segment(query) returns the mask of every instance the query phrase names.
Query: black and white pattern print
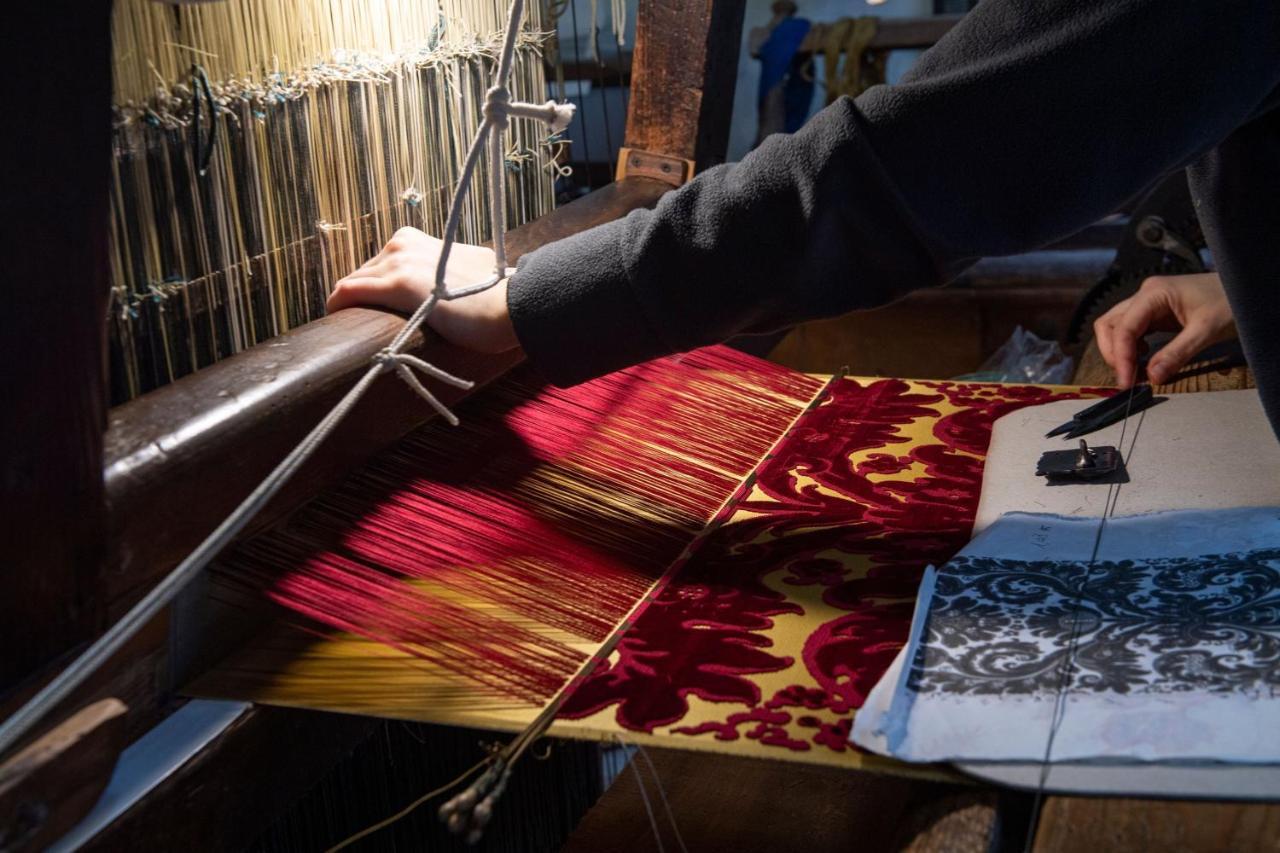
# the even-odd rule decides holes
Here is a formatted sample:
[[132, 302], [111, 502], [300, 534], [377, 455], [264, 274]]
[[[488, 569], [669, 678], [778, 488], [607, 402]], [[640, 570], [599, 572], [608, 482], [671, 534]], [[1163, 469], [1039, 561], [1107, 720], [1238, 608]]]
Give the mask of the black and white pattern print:
[[1098, 694], [1174, 694], [1194, 691], [1261, 697], [1280, 697], [1280, 552], [1279, 548], [1190, 557], [1087, 562], [1014, 560], [979, 556], [957, 556], [938, 576], [925, 630], [907, 684], [918, 694], [1010, 696], [1053, 700], [1060, 690]]

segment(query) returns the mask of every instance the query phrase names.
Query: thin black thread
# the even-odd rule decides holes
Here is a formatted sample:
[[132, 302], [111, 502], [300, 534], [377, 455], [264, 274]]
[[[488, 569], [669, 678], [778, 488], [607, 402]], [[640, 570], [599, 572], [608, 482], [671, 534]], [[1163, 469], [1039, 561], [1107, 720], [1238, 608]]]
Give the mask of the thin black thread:
[[[1067, 693], [1074, 666], [1074, 660], [1081, 631], [1081, 604], [1085, 589], [1091, 578], [1098, 555], [1107, 521], [1114, 513], [1123, 483], [1111, 483], [1109, 487], [1103, 511], [1088, 561], [1086, 573], [1073, 599], [1072, 627], [1055, 697], [1055, 703], [1050, 723], [1050, 728], [1043, 757], [1023, 851], [1030, 851], [1035, 837], [1048, 779], [1052, 750], [1065, 713]], [[1117, 444], [1117, 451], [1121, 456], [1122, 466], [1126, 471], [1146, 413], [1145, 408], [1140, 414], [1128, 454], [1123, 450], [1133, 398], [1132, 393], [1127, 401], [1120, 435]]]
[[618, 150], [613, 145], [609, 110], [608, 105], [608, 93], [604, 73], [604, 59], [599, 50], [598, 33], [598, 20], [592, 20], [592, 36], [595, 47], [594, 53], [596, 60], [595, 64], [596, 80], [599, 87], [602, 107], [602, 116], [607, 152], [609, 157], [616, 160]]
[[594, 188], [591, 173], [591, 163], [586, 104], [586, 98], [582, 88], [582, 65], [578, 41], [578, 23], [576, 11], [577, 0], [570, 0], [569, 6], [573, 31], [573, 37], [574, 61], [576, 68], [577, 95], [580, 101], [582, 109], [577, 117], [582, 137], [582, 145], [588, 192]]
[[[623, 116], [625, 116], [629, 108], [629, 82], [626, 78], [627, 73], [625, 69], [629, 67], [629, 63], [623, 59], [622, 50], [615, 26], [612, 30], [617, 77], [617, 85], [621, 94]], [[624, 29], [626, 21], [624, 16]]]
[[[193, 64], [191, 68], [193, 108], [192, 133], [192, 146], [197, 166], [197, 174], [203, 178], [207, 173], [217, 139], [217, 119], [216, 108], [207, 74], [201, 65]], [[201, 138], [201, 93], [203, 95], [209, 118], [209, 132], [203, 144]]]

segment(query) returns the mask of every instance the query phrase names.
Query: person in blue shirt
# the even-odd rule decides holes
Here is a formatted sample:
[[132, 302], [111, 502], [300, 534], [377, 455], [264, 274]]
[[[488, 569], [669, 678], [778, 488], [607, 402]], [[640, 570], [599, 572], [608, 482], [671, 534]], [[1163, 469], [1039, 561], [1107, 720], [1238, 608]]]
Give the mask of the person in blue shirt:
[[814, 89], [812, 76], [803, 72], [808, 60], [799, 54], [799, 49], [811, 26], [810, 20], [797, 16], [797, 5], [789, 0], [778, 0], [772, 4], [773, 19], [767, 27], [754, 30], [751, 35], [751, 53], [761, 64], [761, 74], [758, 91], [758, 130], [756, 146], [768, 135], [778, 132], [792, 133], [799, 129], [808, 117]]

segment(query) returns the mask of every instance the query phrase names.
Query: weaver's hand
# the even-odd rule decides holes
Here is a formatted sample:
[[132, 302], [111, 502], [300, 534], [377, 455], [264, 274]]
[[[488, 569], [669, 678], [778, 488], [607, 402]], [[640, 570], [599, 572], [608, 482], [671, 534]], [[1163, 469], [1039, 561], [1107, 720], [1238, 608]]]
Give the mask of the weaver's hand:
[[[414, 311], [431, 293], [442, 242], [415, 228], [399, 229], [379, 254], [336, 284], [325, 306], [328, 313], [358, 305], [383, 307], [407, 313]], [[485, 291], [457, 300], [439, 303], [428, 317], [428, 324], [447, 340], [457, 345], [482, 352], [497, 353], [516, 348], [518, 343], [507, 309], [507, 285], [505, 281]], [[454, 289], [484, 280], [494, 271], [493, 251], [483, 247], [456, 243], [452, 247], [446, 272], [446, 283]]]
[[1134, 296], [1119, 303], [1095, 322], [1094, 328], [1100, 351], [1105, 360], [1116, 372], [1120, 387], [1127, 388], [1135, 383], [1138, 349], [1141, 339], [1150, 331], [1181, 331], [1154, 355], [1147, 367], [1148, 376], [1153, 383], [1165, 382], [1176, 374], [1194, 355], [1206, 346], [1234, 337], [1236, 333], [1233, 316], [1219, 277], [1216, 273], [1176, 276], [1159, 276], [1146, 279]]

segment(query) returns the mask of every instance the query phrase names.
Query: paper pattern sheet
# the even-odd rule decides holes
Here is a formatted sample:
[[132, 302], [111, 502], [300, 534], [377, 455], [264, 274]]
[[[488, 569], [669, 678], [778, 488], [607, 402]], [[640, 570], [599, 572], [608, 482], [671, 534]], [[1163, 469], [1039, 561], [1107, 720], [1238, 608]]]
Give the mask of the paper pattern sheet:
[[1280, 508], [1157, 513], [1109, 519], [1099, 539], [1099, 519], [1013, 513], [1001, 518], [923, 585], [911, 642], [856, 719], [853, 739], [863, 747], [912, 761], [969, 760], [1041, 761], [1046, 758], [1055, 711], [1062, 714], [1051, 744], [1050, 760], [1146, 760], [1280, 763], [1280, 568]]
[[[1280, 443], [1275, 440], [1255, 389], [1174, 395], [1123, 423], [1112, 424], [1086, 437], [1090, 446], [1119, 446], [1124, 454], [1130, 480], [1118, 494], [1113, 515], [1132, 515], [1166, 510], [1213, 509], [1280, 505]], [[1005, 513], [1016, 511], [1102, 517], [1113, 497], [1109, 489], [1092, 484], [1046, 486], [1042, 478], [1030, 475], [1045, 450], [1073, 449], [1077, 442], [1060, 438], [1046, 439], [1044, 434], [1083, 407], [1074, 400], [1023, 408], [996, 421], [983, 473], [983, 485], [974, 530], [976, 535]]]

